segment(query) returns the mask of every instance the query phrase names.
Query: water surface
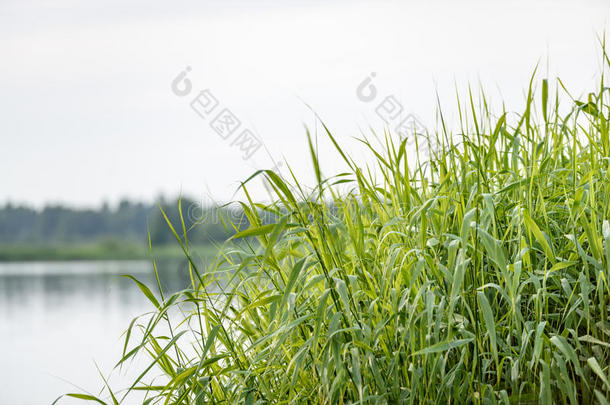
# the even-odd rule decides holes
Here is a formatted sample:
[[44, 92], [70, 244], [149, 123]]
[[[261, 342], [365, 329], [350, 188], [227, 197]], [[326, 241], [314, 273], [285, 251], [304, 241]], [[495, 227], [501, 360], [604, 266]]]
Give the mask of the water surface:
[[[133, 317], [154, 309], [134, 283], [119, 275], [130, 274], [152, 287], [154, 283], [151, 263], [145, 261], [89, 261], [75, 262], [0, 263], [0, 374], [0, 404], [49, 404], [63, 393], [88, 391], [96, 394], [102, 386], [96, 365], [107, 375], [121, 355], [123, 341], [121, 337]], [[184, 263], [168, 262], [160, 265], [161, 280], [165, 290], [176, 291], [189, 285]], [[131, 366], [130, 370], [111, 373], [111, 385], [123, 386], [135, 369]], [[58, 404], [89, 403], [63, 398]]]

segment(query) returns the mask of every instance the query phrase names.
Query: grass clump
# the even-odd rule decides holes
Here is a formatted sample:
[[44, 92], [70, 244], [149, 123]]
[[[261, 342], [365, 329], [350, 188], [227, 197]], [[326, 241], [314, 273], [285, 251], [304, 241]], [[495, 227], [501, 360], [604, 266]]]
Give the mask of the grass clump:
[[[126, 336], [123, 364], [141, 351], [151, 355], [150, 367], [116, 400], [137, 390], [146, 392], [146, 403], [198, 404], [209, 403], [595, 403], [606, 404], [610, 391], [610, 321], [608, 314], [610, 295], [610, 108], [602, 77], [600, 87], [583, 101], [572, 100], [567, 112], [560, 112], [558, 91], [550, 98], [548, 82], [543, 79], [540, 93], [530, 84], [523, 113], [513, 116], [503, 112], [498, 116], [489, 111], [484, 95], [461, 106], [461, 128], [454, 134], [445, 129], [441, 115], [440, 130], [416, 142], [417, 158], [410, 158], [406, 139], [397, 143], [388, 135], [378, 144], [363, 138], [362, 143], [370, 150], [372, 166], [362, 167], [344, 153], [329, 130], [323, 129], [350, 170], [336, 177], [324, 178], [312, 138], [309, 143], [318, 186], [306, 191], [293, 176], [290, 182], [271, 171], [259, 171], [274, 189], [277, 201], [262, 206], [249, 200], [241, 204], [251, 226], [235, 235], [240, 243], [226, 249], [215, 263], [203, 272], [189, 259], [193, 287], [168, 297], [156, 296], [145, 286], [140, 286], [157, 309], [145, 322], [133, 322]], [[172, 229], [189, 257], [188, 244], [179, 225]], [[424, 144], [434, 144], [426, 158], [421, 152]], [[262, 219], [270, 213], [278, 220], [270, 224]], [[172, 316], [171, 307], [181, 307], [180, 316]], [[336, 190], [347, 185], [353, 187], [345, 193]]]

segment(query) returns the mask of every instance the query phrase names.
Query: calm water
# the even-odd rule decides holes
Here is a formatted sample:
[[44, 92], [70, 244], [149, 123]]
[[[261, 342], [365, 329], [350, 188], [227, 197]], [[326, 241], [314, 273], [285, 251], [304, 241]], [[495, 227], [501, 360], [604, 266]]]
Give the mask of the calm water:
[[[0, 263], [0, 404], [49, 404], [63, 393], [88, 391], [96, 394], [102, 386], [96, 364], [105, 375], [109, 374], [122, 352], [122, 335], [134, 316], [150, 311], [152, 307], [133, 282], [118, 275], [130, 273], [151, 287], [153, 282], [152, 267], [147, 261], [108, 261], [104, 262], [64, 262]], [[177, 291], [189, 285], [183, 263], [171, 262], [160, 265], [163, 286], [169, 290]], [[111, 373], [110, 386], [122, 386], [136, 370], [132, 366], [130, 370]], [[89, 403], [70, 399], [61, 399], [58, 404]]]

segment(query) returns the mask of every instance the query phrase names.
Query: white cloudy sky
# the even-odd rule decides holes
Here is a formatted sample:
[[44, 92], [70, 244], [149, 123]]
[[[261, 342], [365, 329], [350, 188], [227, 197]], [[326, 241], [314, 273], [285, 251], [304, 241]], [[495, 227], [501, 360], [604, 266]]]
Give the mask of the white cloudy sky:
[[[306, 102], [322, 117], [340, 141], [352, 148], [352, 138], [370, 125], [379, 130], [384, 129], [374, 112], [374, 103], [364, 103], [356, 97], [356, 86], [373, 71], [380, 98], [393, 93], [409, 113], [417, 114], [427, 127], [434, 124], [435, 91], [449, 116], [454, 109], [455, 89], [482, 83], [497, 104], [503, 99], [511, 109], [521, 105], [525, 85], [538, 61], [540, 76], [560, 77], [576, 95], [592, 89], [601, 66], [597, 36], [608, 27], [610, 4], [607, 0], [571, 1], [334, 1], [229, 1], [57, 0], [1, 0], [0, 9], [0, 202], [22, 202], [38, 206], [51, 202], [92, 206], [124, 197], [151, 200], [160, 193], [173, 196], [181, 191], [199, 198], [230, 199], [238, 184], [258, 168], [271, 168], [274, 164], [262, 150], [245, 162], [236, 148], [218, 136], [189, 106], [189, 97], [181, 98], [172, 93], [170, 83], [187, 65], [193, 69], [189, 75], [195, 92], [207, 88], [250, 129], [260, 135], [274, 159], [287, 159], [302, 178], [310, 177], [304, 123], [315, 131], [316, 121]], [[342, 168], [325, 141], [321, 141], [324, 172], [329, 175]]]

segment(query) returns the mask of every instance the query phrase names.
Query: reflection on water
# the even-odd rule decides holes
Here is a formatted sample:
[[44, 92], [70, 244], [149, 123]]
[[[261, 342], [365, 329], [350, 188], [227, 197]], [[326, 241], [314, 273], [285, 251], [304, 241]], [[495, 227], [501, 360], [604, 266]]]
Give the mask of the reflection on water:
[[[49, 404], [62, 393], [79, 391], [75, 386], [96, 394], [101, 387], [95, 364], [106, 374], [111, 371], [122, 352], [122, 334], [133, 317], [154, 309], [132, 281], [119, 275], [131, 274], [152, 288], [156, 284], [150, 263], [145, 261], [119, 261], [93, 262], [80, 262], [0, 263], [0, 387], [0, 404]], [[177, 291], [190, 285], [185, 262], [158, 262], [161, 282], [167, 292]], [[130, 377], [114, 371], [110, 381], [119, 384]], [[63, 399], [59, 403], [73, 403], [73, 400]]]

